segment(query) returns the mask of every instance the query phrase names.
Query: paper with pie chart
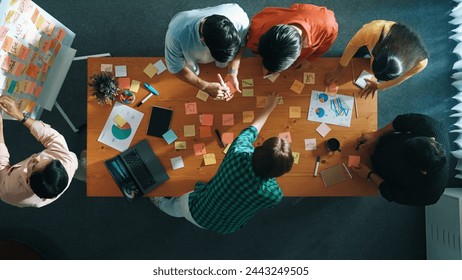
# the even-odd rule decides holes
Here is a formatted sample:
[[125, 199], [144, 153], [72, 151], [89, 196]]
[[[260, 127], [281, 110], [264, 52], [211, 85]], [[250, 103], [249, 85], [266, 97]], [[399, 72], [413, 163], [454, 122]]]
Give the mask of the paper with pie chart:
[[98, 139], [98, 141], [103, 143], [121, 152], [125, 150], [129, 147], [131, 142], [142, 119], [144, 114], [134, 109], [120, 103], [116, 102]]
[[331, 96], [323, 92], [313, 90], [311, 94], [311, 98], [308, 113], [308, 120], [317, 122], [321, 122], [348, 127], [350, 126], [354, 103], [354, 97], [340, 94], [336, 94], [335, 96]]

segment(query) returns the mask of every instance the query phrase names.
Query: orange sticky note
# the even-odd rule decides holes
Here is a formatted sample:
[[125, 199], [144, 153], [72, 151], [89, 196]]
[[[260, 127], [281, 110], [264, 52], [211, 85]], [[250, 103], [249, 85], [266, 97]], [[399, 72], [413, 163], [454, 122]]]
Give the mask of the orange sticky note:
[[233, 126], [234, 124], [234, 114], [222, 114], [222, 125], [225, 126]]
[[281, 138], [285, 138], [290, 144], [292, 141], [290, 132], [281, 132], [283, 133], [279, 133], [279, 137]]
[[233, 142], [234, 138], [234, 133], [232, 132], [226, 132], [224, 133], [223, 133], [221, 137], [222, 137], [222, 141], [225, 145], [230, 144]]
[[197, 104], [194, 102], [190, 102], [192, 103], [185, 103], [185, 111], [186, 115], [197, 114]]
[[200, 138], [204, 138], [211, 137], [212, 135], [211, 130], [211, 126], [202, 126], [201, 124], [200, 128], [199, 133], [200, 131]]
[[202, 155], [206, 154], [206, 150], [205, 145], [204, 143], [197, 143], [199, 144], [194, 144], [193, 147], [195, 155]]
[[294, 80], [294, 81], [290, 89], [291, 90], [298, 94], [300, 94], [302, 91], [305, 85], [301, 82], [297, 80]]
[[266, 96], [256, 96], [256, 107], [259, 108], [264, 108], [266, 104]]
[[36, 79], [38, 76], [40, 72], [40, 68], [34, 64], [32, 62], [28, 67], [26, 71], [26, 75], [32, 78]]
[[254, 111], [244, 111], [243, 114], [243, 123], [251, 123], [254, 119]]
[[360, 164], [360, 156], [353, 155], [349, 155], [348, 160], [348, 167], [357, 166]]
[[118, 77], [119, 88], [125, 89], [129, 89], [130, 87], [130, 78], [128, 77], [120, 77], [119, 79]]
[[205, 126], [212, 126], [213, 124], [213, 115], [211, 114], [202, 114], [202, 120], [201, 124]]

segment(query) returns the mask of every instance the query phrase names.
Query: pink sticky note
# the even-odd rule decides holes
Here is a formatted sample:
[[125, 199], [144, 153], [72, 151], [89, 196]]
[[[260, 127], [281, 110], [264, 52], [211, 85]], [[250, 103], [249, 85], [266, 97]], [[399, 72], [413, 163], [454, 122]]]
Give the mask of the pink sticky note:
[[200, 138], [202, 138], [211, 137], [212, 135], [211, 130], [211, 126], [202, 126], [201, 124], [200, 129]]
[[206, 151], [205, 144], [201, 143], [197, 144], [194, 144], [193, 146], [195, 154], [196, 155], [202, 155], [206, 154]]
[[194, 102], [190, 102], [192, 103], [185, 103], [185, 109], [186, 115], [195, 114], [197, 114], [197, 104]]
[[222, 125], [225, 126], [233, 126], [234, 124], [234, 114], [222, 114]]
[[281, 132], [283, 133], [279, 133], [279, 137], [281, 138], [285, 138], [290, 144], [292, 141], [291, 137], [290, 132]]
[[213, 115], [211, 114], [202, 114], [202, 120], [201, 124], [207, 126], [212, 126], [213, 124]]
[[360, 164], [360, 156], [353, 155], [349, 155], [348, 162], [348, 167], [357, 166]]
[[225, 145], [232, 143], [234, 139], [234, 133], [230, 132], [226, 132], [222, 134], [222, 140]]

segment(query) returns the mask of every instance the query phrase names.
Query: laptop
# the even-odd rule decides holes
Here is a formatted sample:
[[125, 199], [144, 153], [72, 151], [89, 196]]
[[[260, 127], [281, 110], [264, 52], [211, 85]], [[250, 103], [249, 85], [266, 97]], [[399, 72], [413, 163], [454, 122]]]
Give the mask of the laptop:
[[128, 202], [132, 202], [138, 198], [148, 193], [170, 178], [169, 177], [161, 163], [146, 140], [146, 138], [120, 154], [104, 162], [106, 167], [124, 196]]

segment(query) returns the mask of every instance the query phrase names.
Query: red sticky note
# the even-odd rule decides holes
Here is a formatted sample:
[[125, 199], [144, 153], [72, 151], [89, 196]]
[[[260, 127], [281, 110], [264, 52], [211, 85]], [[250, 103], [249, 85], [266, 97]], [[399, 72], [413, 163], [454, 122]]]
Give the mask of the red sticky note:
[[129, 89], [130, 87], [130, 77], [120, 77], [118, 78], [119, 88], [125, 89]]
[[234, 114], [222, 114], [222, 125], [225, 126], [233, 126], [234, 124]]
[[350, 155], [349, 154], [348, 161], [348, 167], [357, 166], [360, 164], [360, 156]]
[[211, 126], [202, 126], [201, 124], [200, 129], [200, 138], [202, 138], [211, 137], [212, 135], [211, 130]]
[[202, 155], [206, 154], [206, 151], [205, 144], [201, 143], [197, 144], [194, 144], [193, 146], [195, 155]]
[[226, 132], [222, 134], [222, 141], [224, 144], [225, 145], [232, 143], [234, 139], [234, 133], [232, 132]]
[[211, 114], [202, 114], [202, 120], [201, 124], [207, 126], [212, 126], [213, 124], [213, 115]]

